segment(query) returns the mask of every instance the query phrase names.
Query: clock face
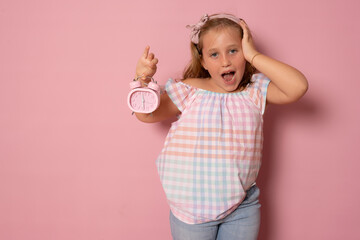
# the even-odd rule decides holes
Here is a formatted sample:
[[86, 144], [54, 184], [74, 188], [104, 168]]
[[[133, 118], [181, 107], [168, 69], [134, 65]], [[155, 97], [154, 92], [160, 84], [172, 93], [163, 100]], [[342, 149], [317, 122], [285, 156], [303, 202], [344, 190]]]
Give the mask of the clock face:
[[139, 112], [148, 113], [152, 112], [157, 108], [158, 104], [158, 99], [156, 93], [148, 91], [144, 91], [138, 90], [139, 91], [134, 91], [131, 95], [129, 101], [130, 106], [132, 107], [135, 112]]

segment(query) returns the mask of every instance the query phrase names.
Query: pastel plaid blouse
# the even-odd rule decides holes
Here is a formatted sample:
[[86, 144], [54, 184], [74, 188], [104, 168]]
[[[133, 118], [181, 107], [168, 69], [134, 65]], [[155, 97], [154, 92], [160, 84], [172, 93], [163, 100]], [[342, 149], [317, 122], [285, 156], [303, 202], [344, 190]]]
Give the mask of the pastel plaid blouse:
[[163, 149], [156, 162], [161, 181], [172, 212], [178, 219], [186, 223], [195, 224], [218, 220], [225, 217], [238, 207], [246, 195], [246, 191], [255, 183], [261, 164], [263, 137], [263, 115], [265, 108], [267, 87], [270, 81], [262, 74], [253, 74], [252, 83], [243, 92], [229, 93], [218, 93], [196, 88], [186, 84], [169, 79], [165, 88], [168, 95], [181, 112], [180, 118], [173, 123], [166, 138]]

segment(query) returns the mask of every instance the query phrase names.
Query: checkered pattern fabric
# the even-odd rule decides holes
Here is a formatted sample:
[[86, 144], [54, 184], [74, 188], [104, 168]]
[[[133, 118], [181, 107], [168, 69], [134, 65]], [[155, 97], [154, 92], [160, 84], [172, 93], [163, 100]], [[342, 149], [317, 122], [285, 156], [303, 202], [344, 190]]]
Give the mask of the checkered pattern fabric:
[[177, 82], [171, 79], [166, 83], [166, 92], [181, 112], [180, 118], [172, 124], [165, 142], [164, 147], [156, 162], [161, 181], [173, 214], [183, 222], [191, 224], [202, 223], [223, 218], [232, 212], [245, 199], [246, 191], [255, 183], [261, 163], [263, 138], [263, 114], [265, 109], [267, 88], [270, 81], [262, 74], [254, 74], [252, 79], [253, 83], [241, 92], [229, 93], [218, 93], [196, 88], [181, 82]]

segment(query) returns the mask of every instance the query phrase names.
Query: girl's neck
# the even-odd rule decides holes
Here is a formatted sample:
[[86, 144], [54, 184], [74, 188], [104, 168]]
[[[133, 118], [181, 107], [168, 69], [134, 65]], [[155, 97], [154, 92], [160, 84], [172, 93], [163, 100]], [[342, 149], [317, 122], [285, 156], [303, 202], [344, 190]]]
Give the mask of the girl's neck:
[[217, 86], [211, 79], [212, 78], [192, 78], [190, 79], [186, 79], [184, 82], [187, 84], [196, 88], [211, 92], [220, 93], [234, 93], [241, 92], [246, 88], [244, 87], [239, 88], [234, 91], [229, 92], [222, 89]]

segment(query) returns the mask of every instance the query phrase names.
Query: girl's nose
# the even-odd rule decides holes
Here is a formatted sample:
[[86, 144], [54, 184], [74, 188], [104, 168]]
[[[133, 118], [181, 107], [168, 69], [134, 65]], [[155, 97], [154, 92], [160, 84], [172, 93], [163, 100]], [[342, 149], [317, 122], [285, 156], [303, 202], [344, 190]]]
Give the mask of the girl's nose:
[[226, 67], [230, 65], [230, 61], [227, 56], [223, 56], [222, 58], [222, 62], [221, 62], [223, 67]]

